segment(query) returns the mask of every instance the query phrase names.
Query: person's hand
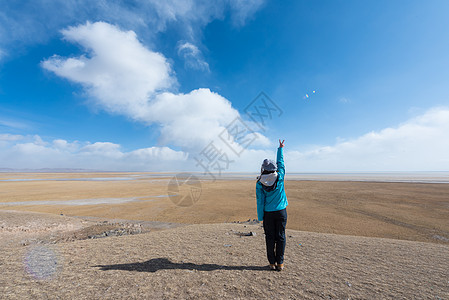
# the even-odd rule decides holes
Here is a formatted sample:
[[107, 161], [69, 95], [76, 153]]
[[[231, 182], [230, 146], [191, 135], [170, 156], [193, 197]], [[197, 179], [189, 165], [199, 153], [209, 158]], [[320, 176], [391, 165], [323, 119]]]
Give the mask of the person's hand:
[[284, 144], [285, 140], [282, 140], [282, 143], [280, 139], [279, 138], [279, 147], [282, 148], [284, 147]]

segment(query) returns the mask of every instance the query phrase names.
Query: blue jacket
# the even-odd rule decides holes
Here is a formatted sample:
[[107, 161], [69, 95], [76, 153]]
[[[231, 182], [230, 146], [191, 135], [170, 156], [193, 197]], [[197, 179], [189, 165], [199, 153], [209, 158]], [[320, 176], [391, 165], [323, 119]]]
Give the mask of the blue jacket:
[[278, 175], [277, 184], [276, 188], [272, 191], [267, 192], [264, 189], [262, 184], [259, 180], [256, 185], [257, 210], [258, 220], [263, 222], [264, 210], [268, 212], [281, 210], [287, 207], [288, 203], [284, 188], [285, 169], [283, 155], [283, 148], [278, 148], [277, 153], [277, 169]]

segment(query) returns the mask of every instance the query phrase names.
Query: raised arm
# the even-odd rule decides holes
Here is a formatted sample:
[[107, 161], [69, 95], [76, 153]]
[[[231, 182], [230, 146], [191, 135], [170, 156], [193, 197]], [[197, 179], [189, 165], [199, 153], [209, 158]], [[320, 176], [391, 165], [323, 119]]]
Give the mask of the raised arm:
[[285, 174], [285, 168], [283, 156], [283, 149], [285, 141], [286, 140], [279, 140], [279, 147], [277, 151], [277, 166], [280, 179], [283, 179]]

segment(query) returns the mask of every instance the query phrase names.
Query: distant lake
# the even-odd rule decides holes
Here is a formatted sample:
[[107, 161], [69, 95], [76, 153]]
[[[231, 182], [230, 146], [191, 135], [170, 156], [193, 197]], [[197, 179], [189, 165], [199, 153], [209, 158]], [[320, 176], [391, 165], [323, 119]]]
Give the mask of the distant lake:
[[[449, 172], [375, 172], [353, 173], [288, 173], [287, 171], [285, 180], [301, 180], [324, 181], [363, 181], [386, 182], [405, 182], [428, 183], [449, 183]], [[11, 175], [7, 173], [1, 173], [0, 182], [48, 181], [120, 181], [143, 180], [160, 179], [167, 180], [181, 173], [153, 173], [129, 174], [117, 172], [121, 176], [99, 177], [93, 172], [92, 176], [70, 178], [68, 174], [72, 175], [77, 173], [61, 173], [57, 175], [53, 174], [51, 178], [42, 178], [47, 173], [24, 173]], [[234, 173], [222, 173], [221, 175], [215, 174], [216, 180], [255, 180], [259, 173], [232, 172]], [[213, 178], [200, 172], [182, 172], [182, 174], [191, 174], [203, 181], [208, 181], [213, 180]]]

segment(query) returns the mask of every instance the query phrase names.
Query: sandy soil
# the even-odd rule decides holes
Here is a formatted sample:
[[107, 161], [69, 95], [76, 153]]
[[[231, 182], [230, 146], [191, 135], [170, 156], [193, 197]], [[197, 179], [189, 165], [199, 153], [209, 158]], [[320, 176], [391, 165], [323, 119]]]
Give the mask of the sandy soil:
[[[53, 244], [35, 244], [27, 246], [5, 245], [0, 253], [0, 264], [2, 272], [0, 279], [0, 299], [99, 299], [140, 299], [144, 298], [161, 299], [217, 299], [253, 299], [257, 298], [286, 299], [449, 299], [449, 246], [440, 244], [325, 234], [287, 230], [286, 268], [283, 272], [268, 271], [266, 264], [263, 229], [258, 225], [228, 224], [204, 224], [186, 226], [141, 234], [90, 240], [78, 240]], [[239, 236], [250, 231], [255, 232], [256, 236]]]
[[[3, 173], [1, 179], [14, 179], [23, 178], [34, 179], [99, 178], [136, 176], [137, 180], [113, 181], [32, 181], [0, 182], [0, 209], [42, 212], [72, 216], [88, 216], [112, 219], [141, 220], [193, 224], [243, 221], [256, 218], [256, 207], [254, 191], [255, 182], [251, 180], [220, 180], [215, 182], [201, 181], [201, 196], [194, 206], [181, 207], [174, 204], [167, 196], [169, 177], [157, 177], [145, 178], [145, 174], [114, 173], [48, 174], [11, 174]], [[380, 237], [449, 244], [449, 184], [415, 183], [300, 181], [295, 181], [286, 179], [286, 190], [289, 202], [288, 211], [288, 228], [297, 230], [374, 237]], [[115, 204], [74, 205], [75, 202], [86, 204], [90, 201], [94, 202], [100, 200], [114, 199]], [[20, 205], [5, 205], [9, 203], [20, 203]], [[22, 205], [28, 201], [31, 205]], [[40, 201], [38, 206], [33, 201]], [[61, 205], [65, 201], [68, 205]]]
[[[53, 179], [34, 181], [0, 181], [0, 299], [95, 299], [100, 298], [209, 299], [213, 298], [242, 299], [264, 298], [283, 299], [449, 299], [449, 184], [293, 181], [285, 182], [289, 202], [286, 259], [286, 271], [270, 272], [266, 265], [264, 235], [260, 225], [229, 223], [256, 218], [253, 180], [201, 181], [201, 196], [193, 206], [176, 206], [169, 197], [159, 197], [167, 193], [168, 177], [157, 177], [110, 181], [101, 179], [109, 176], [120, 178], [125, 174], [26, 174], [29, 179]], [[107, 204], [107, 199], [135, 199], [129, 202]], [[86, 205], [93, 199], [102, 199], [102, 204]], [[24, 174], [14, 174], [13, 179], [22, 179]], [[256, 236], [240, 236], [254, 231]], [[79, 180], [58, 180], [71, 177]], [[92, 176], [101, 181], [89, 181]], [[185, 186], [181, 193], [189, 193]], [[3, 174], [2, 179], [12, 178]]]

